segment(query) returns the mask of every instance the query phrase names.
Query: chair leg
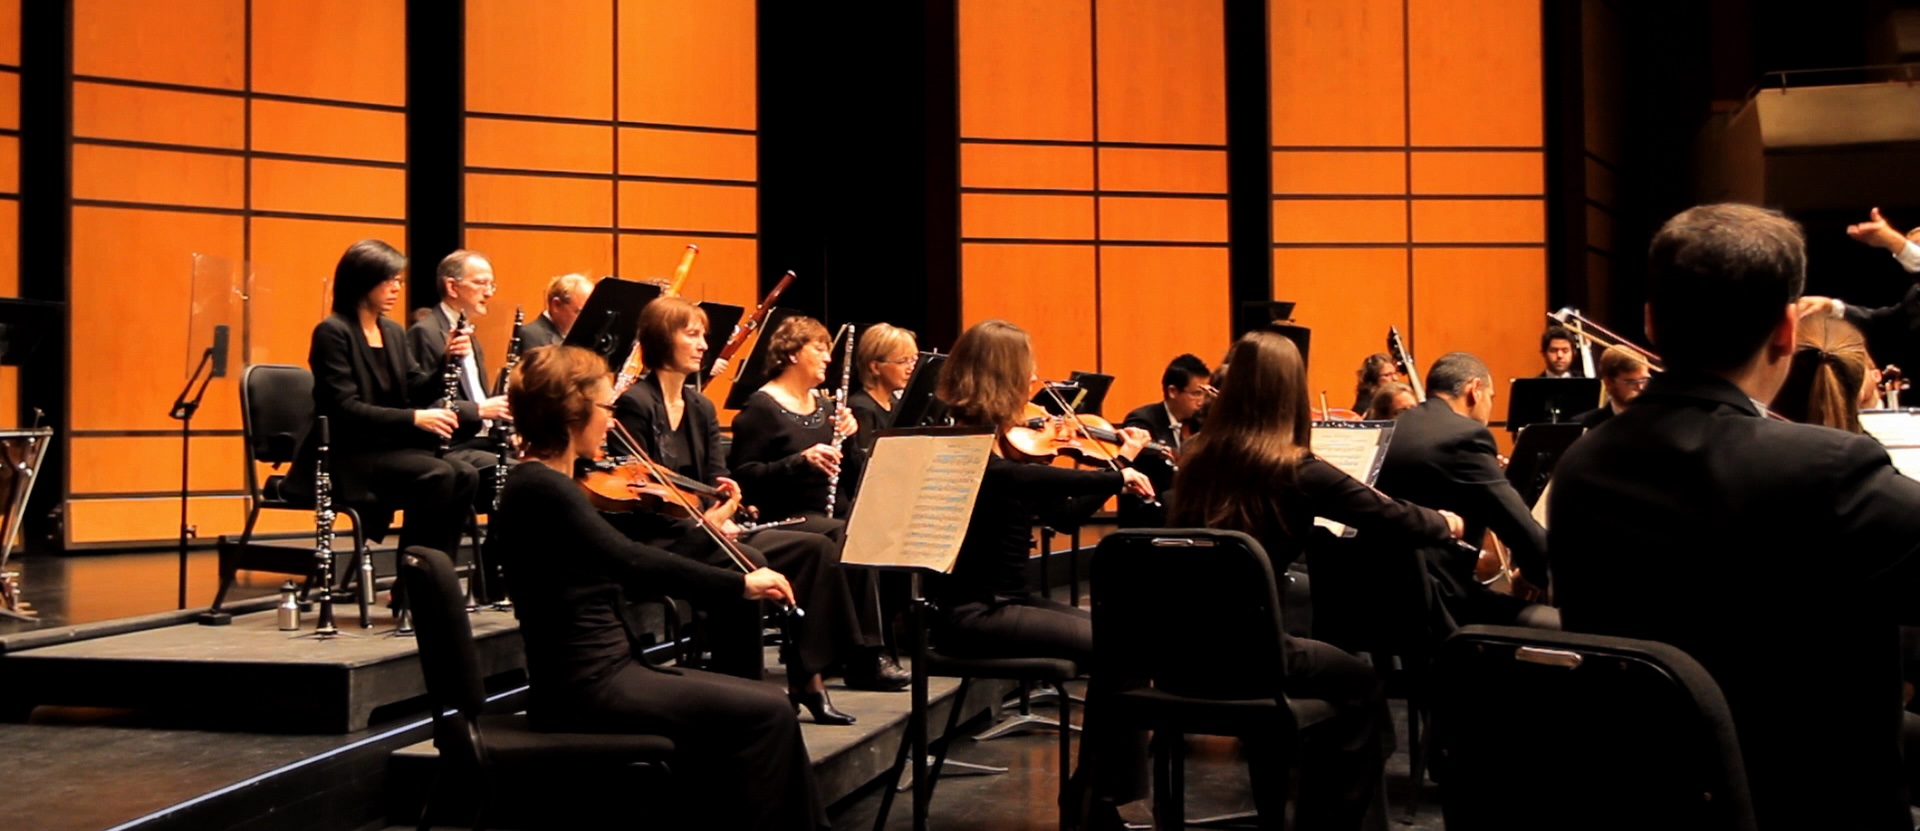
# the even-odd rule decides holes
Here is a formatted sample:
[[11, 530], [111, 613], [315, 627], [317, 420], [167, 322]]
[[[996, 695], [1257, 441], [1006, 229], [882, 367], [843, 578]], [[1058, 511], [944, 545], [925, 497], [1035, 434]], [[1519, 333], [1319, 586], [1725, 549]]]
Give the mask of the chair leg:
[[927, 786], [930, 800], [932, 791], [945, 764], [949, 748], [958, 726], [966, 698], [972, 684], [972, 678], [963, 678], [951, 702], [949, 716], [946, 726], [941, 735], [933, 744], [933, 763], [928, 773], [929, 781]]
[[1062, 727], [1058, 732], [1059, 745], [1058, 802], [1060, 813], [1060, 828], [1066, 828], [1066, 807], [1073, 764], [1072, 747], [1072, 730], [1066, 728], [1072, 725], [1072, 698], [1065, 693], [1063, 680], [1061, 693], [1057, 699], [1059, 722]]
[[1039, 593], [1041, 597], [1050, 599], [1051, 591], [1049, 567], [1049, 559], [1052, 548], [1052, 543], [1055, 533], [1053, 529], [1043, 526], [1040, 531], [1039, 556]]
[[1410, 770], [1406, 817], [1410, 821], [1416, 818], [1426, 773], [1426, 749], [1422, 741], [1422, 730], [1424, 699], [1411, 691], [1407, 698], [1407, 723], [1409, 762]]
[[416, 826], [417, 831], [431, 831], [431, 816], [436, 796], [441, 788], [443, 777], [443, 762], [436, 761], [433, 765], [433, 769], [426, 792], [423, 799]]
[[250, 506], [248, 516], [244, 525], [238, 548], [234, 553], [231, 560], [222, 552], [219, 564], [219, 585], [210, 608], [214, 612], [221, 612], [225, 599], [237, 577], [239, 566], [238, 560], [243, 559], [250, 543], [260, 510], [257, 502]]
[[1080, 606], [1081, 596], [1079, 573], [1079, 562], [1081, 538], [1080, 528], [1076, 526], [1070, 532], [1070, 548], [1068, 554], [1069, 577], [1068, 577], [1070, 604], [1076, 607]]

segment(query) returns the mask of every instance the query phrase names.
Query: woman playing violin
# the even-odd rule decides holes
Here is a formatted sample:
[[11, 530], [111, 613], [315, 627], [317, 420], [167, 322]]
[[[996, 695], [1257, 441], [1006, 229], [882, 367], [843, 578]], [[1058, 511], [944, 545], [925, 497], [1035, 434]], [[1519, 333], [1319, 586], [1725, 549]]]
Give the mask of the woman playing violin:
[[[817, 529], [804, 525], [758, 531], [744, 538], [742, 550], [792, 577], [807, 618], [787, 621], [791, 637], [786, 664], [792, 693], [823, 723], [851, 723], [852, 718], [834, 710], [821, 682], [821, 672], [834, 663], [843, 663], [850, 688], [898, 691], [911, 679], [901, 669], [883, 660], [877, 602], [856, 606], [840, 558], [839, 523], [821, 519]], [[682, 298], [659, 298], [645, 306], [637, 325], [645, 373], [615, 402], [617, 419], [650, 457], [673, 472], [715, 488], [722, 500], [707, 515], [729, 533], [738, 532], [732, 518], [743, 493], [719, 454], [720, 429], [714, 405], [692, 384], [707, 349], [705, 311]], [[713, 622], [716, 666], [735, 674], [758, 678], [762, 665], [761, 630], [758, 612]], [[725, 553], [691, 523], [641, 518], [621, 523], [631, 536], [713, 564], [724, 564]]]
[[509, 591], [524, 640], [531, 686], [529, 716], [537, 729], [568, 732], [653, 733], [675, 740], [674, 771], [689, 805], [697, 804], [702, 824], [714, 828], [811, 829], [827, 827], [809, 759], [792, 706], [775, 689], [761, 683], [703, 671], [655, 669], [633, 651], [622, 613], [628, 597], [661, 593], [703, 600], [791, 600], [795, 593], [784, 576], [764, 567], [748, 573], [706, 565], [625, 538], [598, 513], [572, 479], [575, 463], [598, 452], [609, 429], [611, 386], [604, 358], [577, 347], [555, 346], [531, 350], [512, 374], [508, 396], [527, 459], [510, 473], [491, 525], [510, 578]]
[[[1275, 333], [1253, 332], [1240, 339], [1230, 354], [1234, 379], [1213, 403], [1207, 428], [1183, 453], [1168, 521], [1176, 527], [1201, 527], [1243, 531], [1261, 541], [1278, 573], [1301, 554], [1318, 515], [1355, 526], [1364, 536], [1445, 545], [1460, 536], [1464, 525], [1459, 517], [1386, 497], [1312, 455], [1304, 363], [1292, 341]], [[1368, 664], [1330, 645], [1290, 635], [1283, 640], [1287, 695], [1331, 701], [1339, 711], [1328, 728], [1338, 739], [1307, 746], [1318, 757], [1305, 760], [1297, 814], [1301, 828], [1358, 828], [1376, 791], [1393, 738], [1381, 685]], [[1266, 747], [1249, 739], [1246, 750], [1257, 759]], [[1254, 783], [1257, 802], [1273, 790]]]
[[[1009, 322], [988, 319], [962, 333], [942, 371], [937, 392], [959, 423], [993, 428], [1000, 432], [995, 455], [989, 458], [954, 569], [938, 586], [940, 616], [936, 633], [942, 650], [951, 654], [990, 657], [1048, 657], [1068, 659], [1087, 667], [1092, 661], [1092, 622], [1087, 611], [1035, 595], [1026, 578], [1032, 528], [1039, 517], [1083, 517], [1122, 491], [1152, 498], [1154, 489], [1146, 476], [1132, 468], [1085, 470], [1017, 462], [1006, 432], [1022, 417], [1034, 379], [1035, 363], [1027, 333]], [[1080, 768], [1087, 775], [1110, 759], [1126, 770], [1097, 777], [1103, 795], [1115, 803], [1130, 801], [1144, 792], [1144, 737], [1102, 734], [1096, 726], [1100, 692], [1091, 691]], [[1129, 461], [1148, 443], [1146, 432], [1128, 428], [1119, 455]], [[1076, 775], [1082, 789], [1088, 784], [1082, 775]]]

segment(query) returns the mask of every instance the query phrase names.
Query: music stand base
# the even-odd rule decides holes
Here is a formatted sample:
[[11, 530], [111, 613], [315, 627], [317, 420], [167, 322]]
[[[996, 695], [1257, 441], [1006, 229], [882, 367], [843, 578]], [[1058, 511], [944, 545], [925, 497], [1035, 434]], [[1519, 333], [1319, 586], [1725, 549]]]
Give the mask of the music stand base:
[[205, 626], [222, 626], [231, 624], [234, 615], [228, 612], [211, 610], [195, 615], [196, 622]]
[[4, 618], [25, 621], [36, 621], [39, 619], [36, 613], [16, 610], [17, 609], [0, 606], [0, 618]]

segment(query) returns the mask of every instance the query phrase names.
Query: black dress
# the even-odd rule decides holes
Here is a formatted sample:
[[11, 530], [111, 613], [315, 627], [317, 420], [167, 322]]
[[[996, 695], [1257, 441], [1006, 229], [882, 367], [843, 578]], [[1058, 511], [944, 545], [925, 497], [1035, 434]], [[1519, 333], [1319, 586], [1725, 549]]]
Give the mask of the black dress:
[[572, 481], [542, 464], [524, 464], [512, 471], [492, 523], [509, 575], [509, 589], [525, 646], [531, 687], [529, 715], [536, 729], [569, 732], [626, 732], [659, 734], [675, 740], [674, 768], [694, 814], [715, 828], [814, 829], [827, 825], [794, 709], [776, 687], [704, 671], [659, 669], [638, 658], [622, 611], [626, 596], [665, 592], [715, 602], [741, 599], [744, 583], [741, 573], [707, 566], [625, 538], [602, 518]]
[[843, 446], [843, 472], [839, 485], [836, 515], [844, 517], [849, 516], [853, 504], [857, 501], [860, 484], [879, 431], [889, 429], [893, 424], [894, 411], [883, 407], [866, 389], [857, 389], [850, 392], [848, 405], [856, 423], [856, 432], [847, 438]]
[[[371, 348], [358, 320], [335, 314], [323, 319], [313, 330], [308, 361], [314, 376], [313, 399], [315, 415], [329, 418], [329, 469], [335, 501], [360, 508], [372, 538], [384, 538], [394, 508], [405, 511], [406, 522], [399, 539], [400, 546], [419, 545], [447, 552], [454, 552], [479, 479], [475, 467], [460, 460], [435, 458], [438, 437], [413, 425], [413, 410], [430, 405], [442, 392], [437, 374], [412, 362], [400, 324], [382, 317], [378, 323], [384, 346]], [[317, 430], [309, 434], [284, 483], [289, 498], [311, 501], [318, 436]], [[479, 422], [477, 408], [469, 401], [454, 404], [464, 426], [475, 427]]]
[[814, 412], [803, 416], [786, 409], [763, 389], [749, 395], [733, 422], [733, 444], [727, 461], [742, 489], [744, 502], [757, 508], [763, 520], [825, 514], [829, 476], [811, 463], [800, 453], [817, 444], [831, 444], [833, 437], [833, 406], [816, 393]]

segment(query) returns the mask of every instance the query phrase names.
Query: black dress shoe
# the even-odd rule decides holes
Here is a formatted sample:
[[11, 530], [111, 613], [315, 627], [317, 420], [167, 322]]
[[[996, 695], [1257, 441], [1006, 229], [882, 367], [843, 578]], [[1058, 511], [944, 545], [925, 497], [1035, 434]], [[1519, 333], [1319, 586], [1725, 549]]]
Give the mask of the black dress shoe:
[[825, 689], [819, 691], [809, 692], [789, 692], [788, 697], [797, 709], [804, 707], [811, 715], [814, 723], [822, 725], [839, 726], [853, 725], [857, 718], [837, 710], [832, 703]]
[[906, 689], [911, 683], [911, 674], [882, 652], [876, 650], [870, 660], [862, 659], [855, 662], [858, 668], [849, 667], [844, 679], [848, 688], [863, 691], [894, 692]]

